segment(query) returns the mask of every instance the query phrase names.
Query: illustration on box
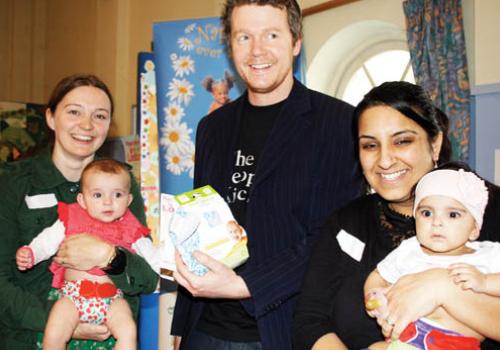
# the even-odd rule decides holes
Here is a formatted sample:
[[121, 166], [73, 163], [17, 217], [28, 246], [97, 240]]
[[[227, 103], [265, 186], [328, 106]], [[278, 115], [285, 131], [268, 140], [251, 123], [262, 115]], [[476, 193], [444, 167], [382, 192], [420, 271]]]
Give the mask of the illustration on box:
[[204, 275], [208, 270], [191, 255], [193, 251], [198, 250], [207, 254], [231, 268], [237, 267], [248, 259], [247, 238], [246, 232], [235, 220], [228, 205], [223, 199], [210, 185], [174, 196], [169, 194], [161, 194], [160, 239], [160, 246], [163, 251], [162, 255], [166, 257], [164, 269], [175, 271], [175, 262], [174, 255], [176, 247], [190, 271], [198, 275]]

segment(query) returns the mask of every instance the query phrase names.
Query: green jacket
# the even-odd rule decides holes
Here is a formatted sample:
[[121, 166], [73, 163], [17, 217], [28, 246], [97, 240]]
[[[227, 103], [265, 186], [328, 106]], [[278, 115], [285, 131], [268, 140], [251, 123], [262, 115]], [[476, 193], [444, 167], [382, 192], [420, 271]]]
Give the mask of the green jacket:
[[[0, 349], [34, 349], [38, 333], [43, 332], [49, 310], [54, 302], [46, 300], [51, 286], [52, 274], [48, 269], [51, 260], [42, 262], [26, 272], [21, 272], [16, 268], [15, 253], [19, 247], [29, 244], [34, 237], [45, 228], [51, 225], [57, 218], [57, 206], [52, 204], [54, 195], [57, 201], [74, 203], [79, 190], [79, 184], [67, 181], [54, 165], [48, 151], [38, 156], [21, 161], [3, 165], [0, 171], [0, 326]], [[121, 275], [109, 276], [124, 293], [136, 318], [138, 313], [140, 293], [152, 293], [157, 286], [158, 276], [141, 257], [127, 252], [127, 263], [125, 271]], [[143, 203], [137, 183], [132, 180], [132, 192], [134, 199], [130, 206], [131, 210], [141, 222], [145, 224], [145, 219]], [[38, 196], [46, 193], [50, 196]]]

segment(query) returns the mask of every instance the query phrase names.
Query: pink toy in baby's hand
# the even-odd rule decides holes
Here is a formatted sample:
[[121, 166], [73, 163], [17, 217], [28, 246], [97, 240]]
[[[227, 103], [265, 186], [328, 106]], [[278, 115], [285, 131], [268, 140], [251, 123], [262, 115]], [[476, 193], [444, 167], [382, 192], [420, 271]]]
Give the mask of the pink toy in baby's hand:
[[368, 313], [372, 317], [384, 317], [387, 311], [387, 299], [385, 295], [384, 289], [378, 288], [374, 288], [369, 291], [365, 296], [365, 307]]

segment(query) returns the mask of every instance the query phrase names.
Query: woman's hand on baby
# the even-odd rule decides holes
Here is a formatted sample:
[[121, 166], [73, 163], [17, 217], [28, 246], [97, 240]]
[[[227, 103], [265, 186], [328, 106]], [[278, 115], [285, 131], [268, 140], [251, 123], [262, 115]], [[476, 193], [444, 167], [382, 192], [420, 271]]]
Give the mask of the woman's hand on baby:
[[450, 265], [449, 270], [452, 277], [454, 283], [458, 285], [464, 290], [471, 290], [475, 292], [486, 292], [487, 288], [487, 275], [483, 274], [473, 266], [468, 264], [462, 263], [458, 263]]
[[16, 262], [17, 266], [20, 271], [24, 271], [33, 267], [34, 263], [34, 260], [33, 253], [30, 247], [26, 246], [22, 246], [24, 247], [19, 248], [16, 253]]
[[250, 297], [250, 293], [243, 279], [232, 270], [222, 263], [199, 251], [193, 252], [193, 256], [202, 264], [207, 267], [209, 271], [204, 276], [199, 276], [189, 271], [187, 267], [184, 263], [178, 251], [176, 251], [176, 270], [173, 275], [174, 279], [191, 293], [194, 297], [220, 298], [237, 299], [242, 299]]
[[111, 334], [107, 326], [103, 325], [98, 325], [87, 323], [79, 323], [72, 336], [73, 339], [91, 340], [98, 341], [104, 341], [109, 338]]
[[92, 235], [86, 234], [80, 234], [72, 235], [66, 238], [60, 246], [56, 256], [54, 257], [54, 261], [68, 268], [85, 271], [96, 267], [101, 269], [107, 265], [109, 259], [115, 247]]
[[450, 282], [448, 273], [446, 269], [431, 269], [423, 272], [407, 275], [401, 278], [393, 285], [389, 289], [386, 294], [388, 300], [387, 311], [387, 330], [391, 324], [392, 328], [389, 336], [393, 339], [397, 339], [404, 329], [412, 322], [431, 313], [442, 304], [442, 300], [446, 297], [447, 285]]

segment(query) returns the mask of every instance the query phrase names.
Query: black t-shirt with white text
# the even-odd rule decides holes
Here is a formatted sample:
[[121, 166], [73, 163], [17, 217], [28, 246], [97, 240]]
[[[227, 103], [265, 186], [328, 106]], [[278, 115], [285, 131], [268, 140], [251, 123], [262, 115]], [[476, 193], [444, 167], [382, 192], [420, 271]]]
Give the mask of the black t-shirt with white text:
[[[253, 106], [247, 101], [243, 111], [237, 147], [234, 153], [234, 160], [230, 183], [225, 200], [229, 204], [236, 221], [245, 228], [247, 204], [257, 169], [257, 164], [265, 144], [279, 114], [284, 104], [284, 101], [268, 106]], [[238, 300], [218, 299], [208, 301], [198, 324], [197, 329], [210, 335], [221, 339], [238, 342], [252, 342], [260, 340], [256, 320], [247, 313]], [[252, 235], [248, 230], [247, 234]]]

